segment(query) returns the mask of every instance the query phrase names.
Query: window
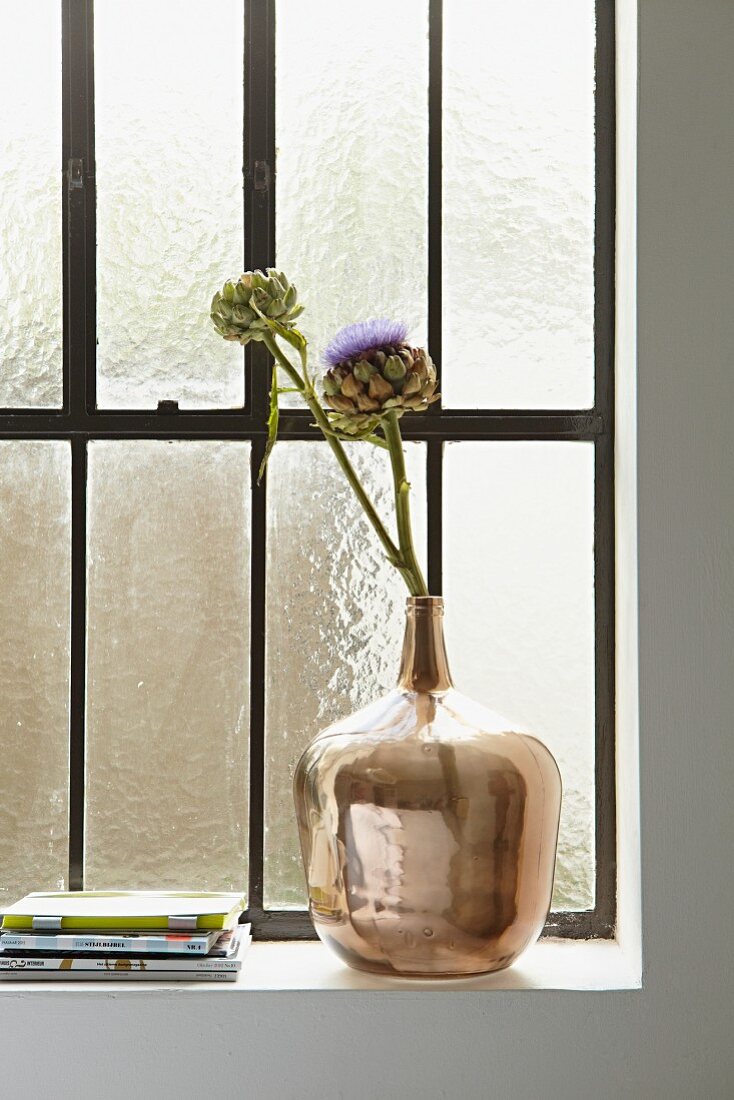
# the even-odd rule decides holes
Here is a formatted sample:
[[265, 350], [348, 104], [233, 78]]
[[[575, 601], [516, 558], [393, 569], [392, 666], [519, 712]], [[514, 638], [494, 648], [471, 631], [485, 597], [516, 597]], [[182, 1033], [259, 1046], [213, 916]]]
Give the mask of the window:
[[[475, 4], [472, 0], [373, 0], [363, 12], [335, 0], [220, 0], [217, 8], [187, 0], [172, 21], [165, 0], [98, 0], [93, 26], [92, 0], [43, 0], [31, 17], [18, 6], [3, 13], [2, 98], [0, 192], [2, 270], [0, 411], [0, 635], [3, 749], [1, 890], [175, 886], [247, 889], [256, 935], [309, 937], [290, 797], [290, 771], [302, 747], [323, 724], [390, 685], [399, 650], [403, 594], [368, 536], [304, 409], [287, 406], [265, 484], [254, 479], [265, 449], [269, 375], [260, 346], [244, 352], [209, 335], [207, 312], [212, 291], [236, 271], [278, 263], [296, 281], [309, 308], [302, 324], [315, 354], [342, 323], [388, 312], [406, 319], [438, 362], [444, 400], [427, 415], [402, 421], [430, 590], [446, 593], [450, 652], [457, 680], [468, 693], [510, 713], [547, 741], [562, 765], [565, 795], [554, 905], [547, 931], [570, 936], [610, 935], [615, 921], [613, 491], [613, 275], [614, 121], [612, 0]], [[387, 498], [387, 471], [369, 470], [374, 496]]]

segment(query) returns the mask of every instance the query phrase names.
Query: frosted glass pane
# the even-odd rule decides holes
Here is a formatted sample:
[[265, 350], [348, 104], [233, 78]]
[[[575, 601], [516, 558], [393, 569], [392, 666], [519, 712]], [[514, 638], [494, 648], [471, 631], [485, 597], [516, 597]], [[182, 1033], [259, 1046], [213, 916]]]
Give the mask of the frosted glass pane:
[[594, 663], [593, 548], [593, 444], [580, 443], [450, 443], [445, 453], [444, 570], [447, 633], [452, 671], [460, 689], [536, 735], [548, 745], [560, 766], [564, 788], [558, 859], [553, 903], [555, 909], [586, 909], [594, 904]]
[[68, 760], [70, 623], [70, 451], [68, 443], [47, 441], [4, 441], [0, 443], [0, 700], [0, 743], [2, 754], [0, 775], [0, 905], [11, 902], [30, 890], [64, 888], [68, 865]]
[[428, 81], [427, 0], [373, 0], [367, 8], [337, 0], [277, 0], [276, 58], [277, 210], [277, 264], [295, 281], [307, 310], [300, 323], [311, 343], [313, 363], [336, 330], [347, 323], [383, 315], [404, 319], [416, 341], [426, 337], [427, 235], [427, 91]]
[[[323, 443], [291, 442], [277, 444], [271, 459], [268, 477], [266, 668], [266, 773], [265, 902], [270, 907], [305, 907], [306, 900], [291, 790], [293, 770], [304, 747], [320, 729], [395, 686], [404, 627], [405, 585], [390, 565], [331, 454]], [[381, 515], [393, 517], [392, 492], [387, 454], [366, 444], [352, 444], [347, 448]], [[425, 450], [422, 444], [406, 445], [408, 476], [413, 487], [413, 510], [416, 544], [420, 552], [425, 545]]]
[[98, 338], [97, 359], [98, 404], [102, 407], [156, 408], [159, 400], [178, 400], [181, 408], [242, 406], [244, 393], [242, 348], [215, 337], [209, 321], [209, 306], [214, 289], [243, 267], [242, 127], [243, 97], [243, 0], [219, 0], [215, 8], [195, 0], [181, 0], [173, 6], [166, 0], [106, 0], [95, 8]]
[[31, 407], [59, 407], [62, 402], [62, 192], [61, 161], [61, 0], [39, 0], [32, 4], [2, 4], [0, 16], [0, 406]]
[[88, 636], [86, 882], [89, 888], [144, 888], [244, 889], [246, 883], [249, 642], [249, 444], [230, 442], [94, 442], [89, 449], [88, 526]]
[[588, 407], [593, 404], [594, 72], [594, 0], [516, 0], [512, 3], [453, 0], [444, 5], [444, 327], [442, 386], [445, 404], [453, 407], [528, 408]]

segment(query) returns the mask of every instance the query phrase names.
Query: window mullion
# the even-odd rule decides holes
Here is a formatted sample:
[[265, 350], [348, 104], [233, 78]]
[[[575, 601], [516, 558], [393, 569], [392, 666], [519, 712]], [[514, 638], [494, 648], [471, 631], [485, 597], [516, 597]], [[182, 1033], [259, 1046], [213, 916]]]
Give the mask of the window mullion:
[[62, 29], [63, 103], [63, 146], [62, 159], [64, 269], [64, 410], [74, 415], [81, 415], [94, 408], [96, 330], [95, 319], [95, 198], [94, 143], [93, 42], [92, 0], [64, 0]]
[[[428, 178], [428, 348], [437, 365], [440, 378], [442, 347], [442, 241], [443, 225], [442, 210], [443, 142], [442, 119], [443, 81], [443, 0], [429, 0]], [[439, 436], [428, 439], [426, 459], [427, 567], [429, 591], [436, 596], [442, 594], [443, 526], [443, 439]], [[442, 416], [441, 397], [428, 411], [426, 426], [432, 428], [439, 426]]]
[[71, 484], [71, 637], [69, 775], [69, 889], [84, 889], [85, 796], [86, 716], [86, 559], [87, 534], [86, 511], [87, 460], [87, 440], [77, 436], [71, 442], [72, 469]]
[[614, 391], [615, 273], [615, 170], [616, 166], [615, 73], [615, 0], [596, 0], [595, 123], [594, 357], [595, 361], [595, 410], [605, 428], [595, 441], [594, 514], [595, 684], [595, 839], [596, 885], [592, 933], [603, 937], [612, 934], [616, 920], [615, 683], [615, 612]]
[[[95, 231], [92, 0], [64, 0], [62, 26], [63, 147], [62, 151], [64, 312], [64, 412], [69, 418], [83, 419], [94, 405], [95, 300]], [[86, 439], [82, 436], [71, 440], [72, 471], [70, 712], [69, 717], [69, 888], [82, 889], [84, 884], [86, 633]]]
[[[258, 473], [265, 451], [265, 430], [269, 400], [270, 372], [267, 351], [260, 342], [247, 347], [247, 367], [249, 374], [249, 412], [262, 429], [253, 440], [251, 459], [252, 498], [251, 561], [251, 607], [249, 853], [249, 913], [255, 936], [259, 934], [258, 917], [263, 908], [265, 654], [266, 580], [266, 477], [258, 485]], [[272, 267], [275, 261], [275, 208], [274, 181], [275, 142], [275, 0], [245, 0], [244, 142], [245, 184], [245, 269]]]

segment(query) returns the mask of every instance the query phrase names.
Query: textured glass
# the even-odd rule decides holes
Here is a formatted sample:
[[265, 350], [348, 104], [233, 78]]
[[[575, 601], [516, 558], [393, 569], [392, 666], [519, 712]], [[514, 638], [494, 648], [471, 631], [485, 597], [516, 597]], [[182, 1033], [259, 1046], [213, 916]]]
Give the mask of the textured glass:
[[114, 441], [89, 445], [88, 527], [88, 577], [86, 883], [89, 888], [143, 888], [244, 889], [246, 884], [249, 642], [249, 444], [233, 442]]
[[538, 736], [553, 753], [561, 771], [564, 793], [553, 905], [557, 909], [583, 909], [594, 906], [594, 669], [593, 542], [593, 445], [582, 443], [511, 442], [447, 444], [445, 457], [444, 570], [448, 650], [455, 682], [462, 691]]
[[453, 0], [444, 5], [443, 358], [442, 387], [445, 404], [453, 407], [528, 408], [587, 407], [593, 403], [594, 61], [594, 0], [516, 0], [512, 3]]
[[68, 443], [51, 441], [4, 441], [0, 443], [0, 700], [0, 839], [0, 905], [16, 899], [32, 889], [64, 889], [68, 865], [68, 766], [70, 623], [70, 451]]
[[57, 0], [40, 0], [33, 4], [3, 4], [0, 10], [0, 407], [59, 407], [62, 402], [62, 203], [61, 154], [61, 3]]
[[[266, 729], [265, 898], [267, 906], [304, 907], [306, 902], [305, 881], [300, 858], [292, 795], [293, 772], [301, 752], [320, 729], [395, 686], [404, 627], [405, 585], [389, 563], [327, 446], [318, 443], [292, 442], [277, 444], [269, 465], [266, 656]], [[381, 515], [393, 516], [392, 485], [387, 454], [366, 443], [348, 445], [348, 451]], [[420, 558], [425, 544], [425, 451], [422, 444], [406, 445], [407, 472], [414, 489], [412, 497], [415, 535]]]
[[241, 407], [244, 394], [242, 349], [217, 337], [209, 323], [209, 305], [216, 286], [243, 269], [242, 137], [243, 0], [220, 0], [214, 8], [194, 0], [106, 0], [95, 7], [98, 345], [96, 362], [99, 407], [155, 408], [160, 400], [178, 400], [181, 407]]
[[427, 89], [428, 83], [427, 0], [374, 0], [366, 7], [337, 0], [277, 0], [276, 58], [277, 74], [276, 115], [277, 149], [277, 262], [296, 283], [307, 308], [299, 325], [311, 343], [314, 364], [334, 332], [343, 325], [376, 316], [395, 316], [408, 323], [413, 339], [424, 341], [426, 333], [427, 242]]

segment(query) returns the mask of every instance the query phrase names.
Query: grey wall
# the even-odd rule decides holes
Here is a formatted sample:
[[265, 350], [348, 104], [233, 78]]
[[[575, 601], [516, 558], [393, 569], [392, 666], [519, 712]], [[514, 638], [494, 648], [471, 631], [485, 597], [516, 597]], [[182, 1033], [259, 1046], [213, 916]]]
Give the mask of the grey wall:
[[339, 993], [226, 995], [216, 1016], [206, 995], [189, 992], [153, 997], [43, 992], [0, 1002], [3, 1087], [15, 1097], [188, 1097], [221, 1096], [389, 1098], [669, 1098], [713, 1100], [734, 1095], [731, 916], [734, 911], [731, 747], [734, 712], [734, 464], [730, 427], [734, 410], [734, 209], [734, 2], [730, 0], [640, 0], [639, 248], [639, 452], [641, 785], [645, 988], [641, 991], [598, 993]]

